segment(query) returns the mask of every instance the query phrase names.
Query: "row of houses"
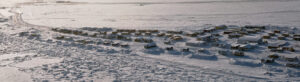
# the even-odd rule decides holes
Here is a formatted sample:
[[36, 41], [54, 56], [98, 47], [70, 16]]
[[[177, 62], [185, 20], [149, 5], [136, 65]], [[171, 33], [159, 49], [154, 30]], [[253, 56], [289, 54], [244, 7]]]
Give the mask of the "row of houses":
[[168, 31], [165, 33], [174, 34], [183, 34], [183, 31]]
[[110, 45], [114, 47], [120, 47], [127, 48], [131, 46], [128, 44], [124, 44], [116, 42], [110, 41], [104, 41], [102, 44], [106, 45]]
[[124, 44], [116, 42], [110, 41], [112, 40], [98, 41], [97, 42], [90, 40], [75, 40], [71, 37], [62, 36], [58, 36], [56, 37], [55, 38], [55, 39], [60, 40], [68, 41], [72, 41], [78, 43], [86, 45], [87, 44], [95, 44], [99, 45], [102, 44], [107, 46], [110, 45], [114, 47], [119, 47], [128, 48], [129, 46], [129, 44]]
[[103, 35], [105, 36], [100, 36], [101, 38], [106, 39], [110, 39], [110, 40], [114, 39], [126, 41], [130, 41], [134, 40], [130, 37], [121, 35]]
[[292, 56], [280, 56], [277, 54], [272, 54], [268, 56], [268, 58], [275, 59], [279, 59], [280, 58], [286, 61], [291, 62], [298, 62], [299, 61], [297, 57], [292, 57], [294, 56], [290, 57]]
[[296, 50], [291, 46], [287, 46], [288, 44], [288, 42], [274, 42], [272, 43], [268, 43], [268, 46], [267, 46], [270, 51], [275, 52], [281, 52], [288, 51], [295, 52]]
[[[108, 35], [109, 33], [107, 32], [111, 31], [112, 31], [112, 32], [109, 34], [116, 35], [132, 35], [133, 32], [136, 35], [141, 35], [143, 34], [147, 36], [151, 36], [153, 32], [154, 33], [159, 33], [159, 31], [157, 30], [138, 30], [122, 29], [117, 29], [115, 32], [114, 30], [113, 32], [111, 28], [98, 28], [84, 27], [86, 28], [82, 28], [82, 30], [95, 31], [96, 31], [96, 34], [99, 35]], [[52, 31], [63, 33], [68, 34], [80, 35], [84, 36], [88, 36], [89, 33], [77, 30], [63, 29], [53, 28]]]
[[274, 30], [273, 32], [269, 32], [268, 34], [263, 36], [264, 39], [271, 39], [271, 37], [277, 36], [275, 37], [279, 40], [286, 40], [288, 38], [292, 38], [293, 40], [300, 41], [300, 34], [289, 33], [287, 32], [283, 32], [279, 30]]
[[242, 28], [253, 29], [266, 29], [266, 26], [259, 26], [255, 25], [257, 26], [253, 25], [247, 25]]
[[41, 37], [41, 35], [37, 33], [26, 32], [23, 32], [19, 33], [19, 36], [22, 37], [27, 36], [29, 40], [30, 39], [40, 39]]
[[[79, 35], [83, 36], [98, 37], [100, 36], [101, 37], [105, 39], [123, 39], [130, 40], [127, 35], [131, 35], [133, 33], [138, 36], [141, 35], [150, 36], [154, 35], [151, 33], [156, 33], [156, 36], [159, 37], [163, 37], [163, 36], [167, 37], [171, 40], [178, 41], [183, 40], [183, 36], [179, 36], [179, 34], [181, 35], [185, 32], [181, 31], [166, 31], [166, 33], [159, 33], [159, 31], [157, 30], [142, 30], [124, 29], [118, 29], [115, 31], [111, 32], [111, 34], [108, 34], [108, 32], [106, 32], [111, 30], [106, 30], [94, 28], [88, 27], [86, 27], [81, 29], [90, 31], [97, 30], [102, 30], [97, 33], [95, 33], [91, 35], [90, 34], [82, 31], [75, 30], [61, 29], [54, 28], [56, 29], [51, 29], [54, 31], [63, 33]], [[217, 41], [217, 38], [204, 37], [200, 37], [199, 40], [202, 39], [205, 41]], [[195, 37], [200, 34], [196, 32], [194, 33], [187, 33], [183, 34], [186, 36]], [[220, 27], [216, 27], [216, 29], [223, 29], [228, 28], [225, 26], [218, 26]], [[213, 28], [209, 30], [213, 30], [215, 28]], [[217, 35], [219, 34], [214, 34]]]
[[133, 42], [139, 42], [150, 43], [155, 42], [150, 38], [137, 38], [133, 40], [135, 41]]
[[[143, 47], [146, 49], [157, 48], [158, 46], [154, 43], [148, 43], [150, 44], [147, 44]], [[209, 52], [205, 49], [203, 48], [201, 48], [197, 50], [197, 52], [201, 53], [205, 53]], [[191, 52], [190, 49], [191, 48], [181, 48], [181, 52]], [[165, 47], [165, 50], [169, 51], [173, 51], [176, 49], [173, 47]]]
[[237, 28], [231, 28], [224, 31], [223, 30], [223, 34], [229, 35], [228, 36], [228, 38], [232, 39], [233, 38], [239, 38], [245, 36], [245, 35], [256, 34], [263, 31], [265, 28], [264, 26], [243, 26], [245, 27]]
[[[228, 38], [238, 38], [237, 41], [238, 44], [231, 45], [231, 49], [235, 49], [244, 51], [246, 50], [250, 50], [254, 48], [252, 47], [259, 46], [256, 44], [264, 44], [268, 42], [263, 40], [264, 39], [269, 39], [273, 36], [277, 35], [281, 35], [277, 37], [277, 39], [282, 40], [284, 40], [292, 34], [290, 34], [282, 32], [279, 30], [275, 30], [271, 33], [267, 33], [270, 35], [265, 36], [267, 35], [260, 37], [262, 36], [245, 36], [245, 35], [240, 33], [242, 29], [236, 28], [238, 29], [230, 29], [223, 32], [224, 34], [228, 34]], [[295, 49], [293, 47], [289, 46], [283, 46], [285, 45], [281, 43], [277, 43], [273, 44], [271, 43], [267, 45], [270, 50], [270, 51], [275, 52], [279, 52], [288, 51], [295, 52]], [[258, 30], [258, 32], [263, 30], [266, 28], [264, 27], [244, 27], [246, 28], [252, 30], [250, 29]], [[300, 35], [294, 34], [293, 38], [295, 39], [293, 40], [300, 40]], [[247, 33], [250, 33], [248, 30]], [[240, 45], [240, 44], [244, 44], [245, 45]], [[256, 32], [251, 32], [254, 33]], [[254, 46], [253, 44], [254, 42]]]
[[[263, 38], [266, 39], [271, 39], [272, 37], [276, 37], [276, 39], [281, 40], [286, 40], [286, 39], [291, 37], [291, 35], [294, 35], [289, 33], [284, 33], [280, 31], [276, 30], [274, 32], [269, 32], [267, 35], [263, 35]], [[298, 39], [297, 35], [292, 37], [294, 40], [296, 40]]]
[[[132, 41], [132, 38], [128, 36], [125, 35], [129, 35], [130, 34], [126, 34], [124, 31], [121, 35], [117, 35], [113, 33], [111, 34], [109, 34], [105, 31], [91, 34], [91, 35], [85, 32], [76, 30], [62, 29], [57, 29], [55, 28], [51, 30], [62, 33], [71, 34], [84, 36], [95, 37], [95, 38], [98, 37], [106, 39], [114, 39], [128, 41]], [[57, 37], [57, 39], [64, 38], [62, 37]], [[134, 40], [137, 42], [140, 40], [136, 39]], [[144, 41], [149, 42], [149, 40], [141, 40]]]
[[[86, 32], [81, 31], [77, 30], [63, 29], [54, 28], [50, 30], [52, 30], [52, 31], [66, 34], [71, 34], [83, 36], [88, 36], [90, 35]], [[90, 36], [96, 37], [94, 36], [99, 34], [96, 33]], [[105, 32], [103, 33], [99, 33], [102, 34], [106, 34], [104, 35], [108, 34]]]
[[84, 27], [80, 29], [89, 31], [102, 32], [108, 32], [114, 30], [112, 28], [102, 27], [104, 28], [92, 27]]
[[[127, 35], [131, 35], [130, 31], [131, 32], [134, 32], [134, 30], [123, 30], [125, 29], [121, 30], [116, 30], [119, 32], [113, 32], [110, 34], [109, 35], [106, 31], [95, 33], [91, 35], [85, 32], [76, 30], [62, 29], [58, 29], [56, 28], [51, 30], [62, 33], [71, 34], [79, 35], [83, 36], [96, 37], [94, 38], [99, 37], [105, 39], [114, 39], [128, 41], [141, 42], [150, 43], [154, 41], [152, 39], [144, 38], [138, 38], [132, 39], [131, 36], [127, 36]], [[171, 34], [157, 33], [157, 36], [165, 36], [169, 38], [170, 40], [177, 41], [183, 40], [183, 37], [178, 35]], [[147, 31], [143, 34], [150, 36], [152, 35], [151, 33], [157, 32], [159, 31], [153, 30], [137, 30], [140, 31]], [[62, 39], [65, 37], [56, 37], [56, 39]], [[121, 33], [120, 35], [117, 33]], [[85, 30], [87, 30], [86, 28]]]
[[296, 63], [300, 60], [296, 57], [290, 57], [284, 56], [280, 56], [277, 54], [272, 54], [267, 57], [270, 59], [262, 59], [262, 61], [261, 59], [262, 63], [274, 63], [275, 61], [276, 60], [280, 58], [285, 61], [289, 61], [284, 65], [287, 67], [299, 68], [300, 67], [300, 63]]
[[[188, 46], [201, 46], [210, 45], [217, 46], [221, 48], [228, 48], [235, 49], [241, 51], [247, 51], [255, 48], [258, 44], [262, 44], [265, 43], [262, 39], [267, 37], [265, 36], [262, 37], [258, 36], [248, 36], [244, 34], [243, 33], [243, 32], [248, 33], [254, 33], [262, 31], [262, 30], [266, 28], [262, 27], [246, 26], [243, 28], [237, 28], [226, 30], [224, 32], [224, 34], [228, 34], [225, 32], [228, 31], [229, 37], [230, 38], [238, 38], [237, 41], [238, 45], [232, 44], [234, 45], [229, 45], [218, 43], [220, 34], [212, 33], [206, 35], [198, 36], [201, 33], [196, 32], [192, 33], [185, 33], [182, 31], [168, 31], [165, 33], [159, 33], [159, 31], [153, 30], [137, 30], [119, 29], [107, 35], [107, 32], [101, 32], [90, 35], [81, 31], [74, 30], [58, 29], [54, 29], [52, 30], [64, 33], [72, 33], [77, 35], [81, 35], [95, 37], [100, 37], [97, 35], [102, 35], [101, 37], [105, 39], [114, 39], [130, 41], [150, 43], [154, 41], [152, 40], [143, 38], [139, 38], [133, 39], [125, 35], [130, 35], [134, 32], [139, 33], [144, 32], [144, 36], [145, 35], [151, 36], [155, 32], [157, 37], [162, 37], [164, 36], [168, 38], [173, 41], [179, 41], [184, 39], [183, 36], [178, 36], [184, 34], [185, 36], [196, 37], [198, 37], [196, 39], [200, 42], [186, 42], [187, 47]], [[272, 48], [272, 50], [271, 47], [277, 47], [270, 44], [268, 46], [270, 50], [276, 52], [280, 52], [284, 50], [295, 51], [293, 47]], [[222, 29], [226, 29], [228, 28], [225, 26], [219, 26], [221, 27], [210, 28], [212, 29], [207, 29], [203, 32], [210, 32]], [[269, 35], [278, 34], [282, 33], [282, 36], [290, 36], [290, 35], [277, 30], [276, 30], [272, 32], [274, 33], [269, 33]], [[166, 44], [171, 44], [170, 40], [169, 42], [163, 42]], [[300, 35], [295, 35], [292, 37], [299, 37]], [[57, 37], [59, 38], [57, 39], [61, 38], [63, 37]]]
[[[253, 37], [247, 36], [249, 37], [242, 37], [238, 39], [238, 43], [244, 44], [251, 43], [260, 43], [258, 44], [262, 43], [262, 39], [258, 37]], [[215, 35], [211, 34], [213, 35], [208, 35], [202, 36], [197, 38], [197, 40], [202, 41], [213, 42], [217, 42], [218, 40], [218, 38], [214, 36], [217, 36], [218, 34]], [[123, 40], [129, 41], [133, 40], [129, 37], [120, 35], [104, 35], [106, 36], [102, 36], [102, 38], [107, 39], [114, 39]], [[171, 37], [169, 38], [172, 40], [179, 41], [177, 40], [181, 40], [184, 38], [180, 36], [178, 36], [166, 35]], [[138, 38], [133, 41], [138, 42], [144, 42], [149, 43], [153, 41], [151, 40], [143, 39], [139, 38]], [[58, 30], [65, 33], [73, 33], [71, 32], [78, 33], [83, 33], [79, 31], [73, 31], [62, 29], [63, 30]], [[247, 48], [242, 50], [247, 50], [248, 45], [245, 46], [241, 48]], [[97, 37], [97, 36], [95, 33], [94, 35], [90, 35], [93, 37]], [[89, 34], [85, 34], [86, 36]], [[163, 34], [162, 34], [160, 35], [165, 35]], [[189, 44], [188, 42], [187, 44]]]

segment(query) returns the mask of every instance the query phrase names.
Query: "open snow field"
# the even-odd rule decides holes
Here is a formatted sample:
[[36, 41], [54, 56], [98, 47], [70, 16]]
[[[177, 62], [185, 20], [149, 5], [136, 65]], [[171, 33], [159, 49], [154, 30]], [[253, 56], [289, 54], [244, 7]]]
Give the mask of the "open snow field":
[[[254, 25], [269, 25], [296, 26], [300, 26], [299, 21], [300, 13], [299, 0], [174, 0], [149, 0], [145, 1], [139, 0], [119, 0], [115, 1], [107, 0], [102, 1], [96, 0], [87, 1], [85, 0], [73, 0], [78, 3], [71, 4], [41, 4], [24, 6], [20, 9], [24, 14], [23, 16], [24, 20], [30, 23], [38, 25], [42, 25], [58, 27], [64, 26], [65, 27], [82, 27], [86, 26], [105, 27], [121, 28], [150, 29], [175, 29], [190, 28], [188, 29], [198, 28], [205, 24], [211, 24], [218, 25], [222, 24], [245, 25], [249, 24]], [[81, 2], [90, 2], [88, 3], [79, 3]]]
[[62, 82], [77, 81], [102, 82], [146, 82], [150, 81], [159, 82], [234, 82], [265, 81], [300, 81], [300, 15], [300, 0], [149, 0], [145, 1], [139, 0], [73, 0], [66, 1], [58, 0], [0, 0], [0, 80], [4, 82]]

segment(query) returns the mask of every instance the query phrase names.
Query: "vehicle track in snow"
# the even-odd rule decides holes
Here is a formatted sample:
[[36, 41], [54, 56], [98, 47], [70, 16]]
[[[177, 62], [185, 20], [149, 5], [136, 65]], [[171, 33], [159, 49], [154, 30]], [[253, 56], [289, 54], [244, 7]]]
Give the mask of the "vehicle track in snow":
[[11, 16], [10, 19], [12, 21], [10, 21], [12, 25], [19, 27], [23, 27], [36, 28], [37, 29], [46, 31], [51, 29], [51, 27], [46, 26], [36, 25], [28, 23], [27, 22], [23, 20], [22, 15], [22, 13], [14, 12], [16, 11], [10, 11], [16, 15]]

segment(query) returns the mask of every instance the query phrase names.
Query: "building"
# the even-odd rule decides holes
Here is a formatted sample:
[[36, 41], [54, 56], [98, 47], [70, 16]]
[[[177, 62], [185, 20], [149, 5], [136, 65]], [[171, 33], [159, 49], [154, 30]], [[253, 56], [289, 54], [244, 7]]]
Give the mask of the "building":
[[196, 39], [199, 41], [204, 41], [211, 42], [215, 42], [219, 40], [218, 38], [211, 35], [203, 35], [205, 36], [201, 36]]
[[294, 34], [293, 37], [300, 37], [300, 34]]
[[170, 51], [174, 49], [173, 47], [166, 47], [166, 50]]
[[271, 49], [276, 49], [281, 47], [287, 44], [287, 42], [271, 42], [273, 43], [268, 43], [268, 48]]
[[285, 40], [286, 38], [283, 36], [278, 36], [277, 39], [281, 40]]
[[243, 36], [243, 35], [236, 33], [232, 33], [227, 36], [230, 38], [238, 38], [242, 36]]
[[179, 36], [174, 36], [172, 37], [171, 38], [171, 39], [176, 41], [183, 40], [183, 37]]
[[196, 33], [187, 33], [184, 35], [191, 37], [197, 37], [199, 33], [195, 32]]
[[234, 54], [232, 55], [237, 56], [245, 56], [244, 52], [238, 51], [236, 51], [232, 53]]
[[121, 46], [120, 45], [120, 43], [112, 43], [111, 45], [115, 47]]
[[248, 33], [252, 33], [253, 34], [257, 33], [257, 30], [253, 29], [246, 29], [247, 34]]
[[263, 38], [266, 39], [270, 39], [272, 37], [268, 35], [264, 35]]
[[130, 47], [129, 46], [129, 44], [121, 44], [121, 47], [126, 48]]
[[236, 44], [232, 44], [231, 47], [231, 49], [239, 49], [240, 45]]
[[150, 43], [146, 45], [143, 47], [146, 49], [154, 48], [158, 46], [154, 43]]
[[203, 46], [208, 45], [206, 42], [202, 41], [198, 42], [186, 42], [186, 46], [199, 47]]
[[245, 28], [250, 29], [256, 29], [254, 28], [261, 29], [266, 29], [266, 27], [264, 26], [255, 26], [251, 25], [248, 25], [244, 26]]
[[8, 20], [9, 19], [1, 18], [0, 17], [0, 22], [7, 22]]
[[190, 52], [190, 49], [189, 48], [186, 48], [182, 49], [182, 52]]
[[287, 67], [299, 68], [300, 66], [300, 64], [294, 63], [287, 63], [286, 66]]
[[223, 55], [231, 55], [232, 53], [233, 52], [226, 50], [228, 51], [223, 50], [219, 50], [218, 53], [218, 54]]
[[300, 41], [300, 37], [294, 37], [293, 39], [297, 41]]
[[291, 36], [287, 33], [283, 33], [282, 36], [287, 37]]
[[277, 33], [281, 33], [281, 31], [279, 30], [275, 30], [272, 32]]
[[215, 29], [218, 30], [227, 29], [227, 26], [225, 25], [219, 25], [221, 26], [216, 26]]
[[271, 48], [270, 51], [275, 52], [283, 52], [285, 50], [282, 48]]
[[289, 57], [285, 56], [284, 57], [283, 56], [284, 60], [291, 62], [295, 62], [298, 61], [298, 58], [293, 56]]
[[273, 33], [268, 33], [269, 36], [275, 36], [277, 34]]
[[232, 46], [230, 44], [224, 43], [219, 43], [218, 46], [220, 48], [230, 48]]
[[258, 47], [254, 44], [247, 44], [245, 45], [241, 45], [237, 48], [241, 51], [246, 51], [256, 48], [254, 47]]
[[273, 59], [261, 59], [261, 63], [274, 63], [276, 61]]
[[233, 33], [233, 31], [227, 30], [222, 33], [224, 34], [229, 34]]
[[203, 48], [202, 48], [198, 49], [199, 54], [200, 53], [204, 53], [208, 51], [207, 50]]
[[263, 43], [263, 39], [261, 37], [257, 36], [243, 36], [245, 37], [241, 37], [238, 39], [238, 43], [243, 44], [252, 43], [256, 43], [260, 44]]
[[167, 31], [167, 33], [172, 34], [182, 34], [184, 32], [182, 31]]
[[166, 35], [165, 33], [159, 33], [158, 32], [157, 37], [162, 37]]
[[202, 31], [210, 33], [215, 31], [217, 29], [213, 28], [208, 28], [210, 29], [205, 29]]

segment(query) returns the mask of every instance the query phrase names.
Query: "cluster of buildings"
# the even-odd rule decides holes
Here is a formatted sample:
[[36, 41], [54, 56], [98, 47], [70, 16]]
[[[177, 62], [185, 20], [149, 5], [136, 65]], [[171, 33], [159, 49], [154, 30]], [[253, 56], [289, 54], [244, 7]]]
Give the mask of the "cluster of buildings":
[[[179, 47], [181, 52], [191, 52], [195, 51], [201, 53], [210, 51], [205, 48], [215, 47], [217, 49], [217, 53], [221, 55], [228, 56], [232, 55], [233, 56], [245, 56], [249, 52], [254, 52], [257, 48], [269, 50], [271, 52], [276, 53], [293, 52], [298, 51], [286, 40], [299, 41], [300, 35], [298, 34], [285, 32], [278, 30], [272, 30], [268, 29], [264, 26], [252, 26], [234, 27], [234, 28], [223, 25], [221, 26], [217, 26], [210, 28], [199, 30], [187, 32], [183, 31], [173, 31], [151, 30], [146, 30], [124, 29], [118, 29], [114, 30], [110, 28], [94, 28], [86, 27], [81, 30], [56, 29], [52, 29], [53, 31], [62, 33], [67, 34], [79, 35], [80, 36], [98, 38], [109, 40], [101, 43], [107, 45], [115, 46], [116, 47], [120, 46], [126, 48], [127, 48], [131, 45], [112, 42], [115, 40], [119, 40], [124, 41], [128, 43], [133, 42], [144, 44], [146, 45], [142, 46], [146, 49], [150, 49], [159, 47], [163, 47], [167, 51], [172, 51]], [[262, 59], [261, 61], [264, 63], [270, 63], [276, 60], [273, 58], [268, 59]], [[55, 38], [58, 40], [62, 40], [71, 39], [64, 36], [60, 36]], [[89, 43], [89, 41], [74, 41], [80, 43]], [[182, 43], [186, 44], [178, 46], [176, 43]], [[99, 44], [101, 42], [93, 42]], [[274, 57], [275, 56], [270, 55], [269, 57]], [[155, 41], [157, 40], [164, 40], [162, 41]], [[290, 64], [287, 66], [291, 66]]]

